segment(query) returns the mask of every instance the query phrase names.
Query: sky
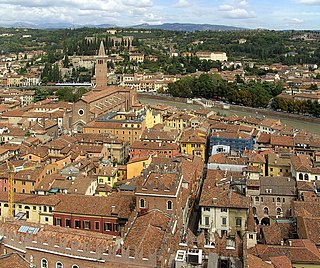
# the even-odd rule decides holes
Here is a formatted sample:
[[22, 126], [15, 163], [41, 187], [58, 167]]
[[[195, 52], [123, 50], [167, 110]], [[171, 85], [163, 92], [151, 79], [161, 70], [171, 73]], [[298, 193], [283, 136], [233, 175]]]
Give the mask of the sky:
[[250, 28], [264, 28], [277, 30], [296, 29], [320, 30], [320, 0], [211, 0], [98, 0], [0, 0], [0, 24], [5, 25], [17, 22], [34, 23], [70, 23], [76, 25], [86, 25], [111, 24], [119, 26], [124, 26], [135, 25], [143, 23], [155, 24], [179, 22], [180, 23], [187, 23], [214, 24]]

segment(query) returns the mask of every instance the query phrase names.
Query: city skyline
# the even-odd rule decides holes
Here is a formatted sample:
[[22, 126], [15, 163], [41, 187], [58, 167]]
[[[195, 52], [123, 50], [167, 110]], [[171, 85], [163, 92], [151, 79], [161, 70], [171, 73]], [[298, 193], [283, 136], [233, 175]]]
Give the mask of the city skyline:
[[11, 25], [18, 22], [41, 24], [48, 23], [70, 23], [76, 25], [89, 25], [110, 24], [120, 26], [126, 26], [135, 25], [143, 23], [155, 24], [170, 23], [183, 23], [210, 24], [225, 25], [252, 29], [259, 28], [264, 28], [277, 30], [296, 29], [319, 30], [319, 25], [317, 19], [320, 14], [320, 0], [259, 1], [254, 0], [250, 1], [245, 0], [241, 1], [229, 0], [166, 0], [162, 1], [156, 0], [117, 0], [93, 0], [89, 2], [82, 0], [59, 0], [55, 1], [43, 0], [31, 0], [27, 1], [23, 0], [0, 0], [1, 25]]

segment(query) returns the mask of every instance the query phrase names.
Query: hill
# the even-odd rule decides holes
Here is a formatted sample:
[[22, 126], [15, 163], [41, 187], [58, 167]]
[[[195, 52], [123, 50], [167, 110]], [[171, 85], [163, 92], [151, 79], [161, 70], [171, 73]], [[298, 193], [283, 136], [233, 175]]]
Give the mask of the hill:
[[244, 28], [231, 26], [221, 25], [202, 24], [182, 23], [166, 23], [158, 25], [143, 24], [131, 26], [131, 28], [150, 29], [157, 29], [173, 31], [186, 31], [190, 32], [197, 31], [224, 31], [247, 30]]

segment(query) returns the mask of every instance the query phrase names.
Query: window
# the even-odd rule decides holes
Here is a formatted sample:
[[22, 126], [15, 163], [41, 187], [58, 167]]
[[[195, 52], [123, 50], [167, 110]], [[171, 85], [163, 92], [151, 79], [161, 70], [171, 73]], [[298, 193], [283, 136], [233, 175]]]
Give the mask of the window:
[[79, 266], [77, 265], [72, 265], [72, 268], [79, 268]]
[[204, 207], [204, 211], [209, 211], [210, 213], [210, 208], [208, 207]]
[[256, 215], [257, 210], [256, 207], [252, 207], [253, 214]]
[[83, 221], [83, 228], [86, 229], [90, 229], [90, 222], [88, 221]]
[[140, 199], [140, 208], [145, 208], [145, 200], [144, 199]]
[[221, 208], [221, 212], [227, 212], [227, 208]]
[[63, 268], [63, 264], [61, 262], [57, 262], [56, 264], [56, 268]]
[[249, 239], [253, 239], [254, 237], [254, 235], [253, 234], [249, 234]]
[[167, 210], [172, 210], [172, 202], [170, 199], [167, 203]]
[[45, 259], [41, 259], [41, 268], [48, 268], [48, 261]]
[[282, 211], [281, 212], [281, 208], [277, 208], [276, 211], [276, 215], [280, 216]]
[[75, 228], [81, 228], [81, 225], [80, 220], [75, 220]]
[[100, 222], [95, 222], [95, 228], [96, 230], [100, 230]]
[[257, 195], [255, 198], [256, 203], [257, 202], [259, 202], [259, 197]]
[[208, 226], [209, 224], [209, 217], [205, 217], [204, 220], [205, 218], [205, 225]]
[[283, 198], [283, 204], [285, 202], [285, 198]]
[[56, 222], [56, 226], [61, 226], [61, 219], [60, 218], [56, 218], [55, 220]]
[[225, 230], [221, 230], [221, 237], [223, 237], [226, 233], [227, 235], [227, 231]]
[[107, 222], [106, 223], [105, 221], [104, 226], [105, 231], [111, 231], [111, 223]]
[[222, 225], [226, 225], [227, 223], [227, 218], [226, 217], [222, 217]]
[[277, 202], [281, 202], [281, 201], [280, 197], [277, 197]]
[[236, 218], [236, 226], [240, 226], [241, 228], [242, 222], [242, 218]]
[[49, 218], [47, 217], [45, 217], [45, 221], [48, 222], [49, 220]]
[[303, 180], [303, 174], [301, 172], [299, 175], [299, 180]]
[[264, 214], [268, 215], [268, 208], [266, 206], [264, 209]]
[[304, 177], [305, 180], [309, 180], [309, 178], [308, 174], [305, 174]]
[[273, 171], [273, 168], [270, 168], [270, 171]]

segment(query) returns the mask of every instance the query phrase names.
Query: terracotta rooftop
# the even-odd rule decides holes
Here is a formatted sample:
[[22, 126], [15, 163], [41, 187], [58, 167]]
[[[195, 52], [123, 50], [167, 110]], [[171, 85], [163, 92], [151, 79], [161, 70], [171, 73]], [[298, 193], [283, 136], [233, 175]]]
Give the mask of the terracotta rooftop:
[[246, 268], [274, 268], [274, 266], [273, 265], [268, 263], [264, 261], [260, 258], [252, 254], [247, 254], [247, 264]]
[[290, 259], [292, 263], [311, 263], [315, 264], [320, 265], [320, 254], [317, 248], [314, 243], [309, 240], [305, 239], [299, 240], [290, 240], [292, 244], [291, 246], [288, 245], [284, 246], [266, 245], [258, 244], [253, 248], [248, 251], [254, 255], [258, 255], [264, 260], [270, 260], [270, 257], [282, 256], [286, 256]]
[[261, 133], [258, 138], [257, 141], [257, 143], [269, 144], [270, 142], [271, 135], [266, 133]]
[[208, 163], [224, 164], [239, 165], [247, 165], [248, 161], [248, 158], [246, 157], [230, 157], [226, 155], [223, 153], [217, 153], [219, 154], [211, 155], [209, 158]]
[[14, 253], [5, 254], [0, 256], [0, 267], [3, 268], [30, 268], [30, 266], [26, 259], [23, 256], [16, 252], [12, 252]]
[[265, 195], [269, 195], [290, 196], [295, 196], [296, 194], [296, 181], [287, 177], [260, 177], [260, 194]]
[[135, 150], [133, 149], [138, 149], [157, 150], [175, 150], [179, 151], [179, 145], [175, 143], [170, 143], [164, 142], [160, 143], [145, 141], [135, 141], [131, 144], [130, 149]]
[[292, 226], [288, 223], [275, 223], [269, 226], [263, 226], [262, 229], [263, 235], [267, 245], [280, 245], [282, 241], [286, 240], [290, 238], [293, 230]]
[[[33, 240], [36, 241], [41, 238], [43, 242], [44, 241], [52, 240], [54, 244], [59, 244], [60, 242], [67, 241], [66, 247], [71, 248], [71, 244], [76, 241], [79, 250], [83, 250], [86, 246], [90, 245], [90, 250], [95, 251], [97, 246], [102, 247], [105, 253], [110, 245], [114, 245], [114, 240], [112, 235], [105, 234], [83, 230], [47, 225], [41, 226], [37, 224], [33, 224], [28, 222], [27, 226], [38, 228], [40, 228], [37, 234], [33, 236]], [[21, 225], [26, 225], [26, 223], [22, 221], [16, 221], [14, 222], [6, 222], [1, 224], [0, 228], [0, 232], [5, 235], [12, 234], [17, 234], [19, 229]], [[20, 234], [23, 235], [23, 233]]]
[[293, 137], [285, 136], [283, 136], [271, 134], [270, 140], [270, 144], [273, 146], [279, 146], [290, 147], [294, 147], [294, 141]]
[[141, 253], [142, 252], [143, 256], [148, 256], [149, 253], [157, 253], [161, 248], [163, 239], [165, 234], [168, 230], [168, 225], [170, 221], [170, 217], [160, 210], [155, 209], [150, 211], [143, 215], [138, 216], [131, 227], [129, 232], [125, 238], [124, 243], [124, 247], [132, 249]]
[[217, 207], [226, 208], [236, 208], [249, 209], [249, 198], [236, 192], [231, 190], [228, 185], [219, 186], [219, 187], [215, 186], [216, 182], [214, 179], [207, 178], [204, 183], [200, 199], [199, 206]]
[[[134, 198], [132, 193], [116, 192], [107, 197], [101, 196], [95, 196], [73, 195], [62, 195], [61, 201], [59, 205], [55, 207], [55, 212], [71, 214], [91, 215], [100, 216], [110, 216], [114, 215], [120, 218], [129, 218], [132, 208], [134, 202]], [[113, 210], [112, 206], [116, 206]]]

